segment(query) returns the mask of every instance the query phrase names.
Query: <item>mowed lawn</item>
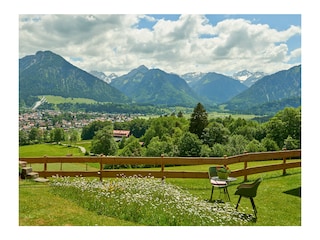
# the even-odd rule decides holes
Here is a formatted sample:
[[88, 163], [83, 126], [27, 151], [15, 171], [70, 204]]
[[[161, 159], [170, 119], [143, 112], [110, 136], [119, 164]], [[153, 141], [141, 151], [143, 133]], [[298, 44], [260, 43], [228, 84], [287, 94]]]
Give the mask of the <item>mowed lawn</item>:
[[38, 183], [28, 180], [21, 180], [19, 183], [19, 225], [22, 226], [133, 226], [137, 224], [96, 214], [76, 205], [75, 203], [67, 199], [62, 198], [51, 193], [48, 183]]
[[54, 156], [64, 156], [72, 154], [74, 156], [82, 156], [84, 155], [79, 148], [75, 147], [70, 147], [66, 145], [55, 144], [51, 144], [47, 143], [49, 144], [40, 144], [30, 145], [20, 146], [19, 149], [19, 157], [33, 157]]

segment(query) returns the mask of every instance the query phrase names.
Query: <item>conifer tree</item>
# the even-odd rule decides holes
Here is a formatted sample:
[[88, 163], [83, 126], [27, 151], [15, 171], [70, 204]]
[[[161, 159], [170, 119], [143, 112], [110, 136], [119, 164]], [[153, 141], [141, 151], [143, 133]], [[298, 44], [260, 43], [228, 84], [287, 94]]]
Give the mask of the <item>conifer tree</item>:
[[200, 103], [198, 103], [193, 112], [191, 116], [189, 130], [190, 132], [195, 134], [200, 138], [201, 138], [204, 128], [206, 128], [208, 124], [208, 114], [205, 109], [203, 105]]
[[182, 118], [183, 117], [183, 113], [180, 111], [179, 110], [177, 117]]

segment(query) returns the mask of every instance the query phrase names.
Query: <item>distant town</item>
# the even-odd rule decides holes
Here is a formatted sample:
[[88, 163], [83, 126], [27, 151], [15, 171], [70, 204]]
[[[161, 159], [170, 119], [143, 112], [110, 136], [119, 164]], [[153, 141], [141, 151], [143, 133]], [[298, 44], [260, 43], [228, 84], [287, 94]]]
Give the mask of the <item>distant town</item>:
[[64, 113], [60, 111], [50, 110], [40, 110], [24, 113], [19, 114], [19, 130], [25, 131], [29, 131], [34, 127], [38, 128], [42, 130], [51, 130], [55, 128], [62, 128], [66, 131], [70, 129], [80, 129], [94, 121], [109, 121], [114, 123], [117, 122], [124, 122], [129, 121], [142, 115], [137, 114], [120, 114], [98, 113], [89, 113], [79, 112], [75, 113], [71, 112]]

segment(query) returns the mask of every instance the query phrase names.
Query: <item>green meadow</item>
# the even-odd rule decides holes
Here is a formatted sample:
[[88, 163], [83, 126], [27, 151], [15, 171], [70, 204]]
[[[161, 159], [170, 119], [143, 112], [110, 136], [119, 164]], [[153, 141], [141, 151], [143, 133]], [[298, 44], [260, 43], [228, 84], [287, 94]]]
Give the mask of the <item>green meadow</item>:
[[[97, 210], [90, 208], [90, 203], [84, 204], [76, 201], [76, 196], [68, 193], [62, 194], [56, 194], [51, 189], [50, 183], [38, 183], [28, 180], [21, 180], [19, 183], [19, 226], [63, 226], [67, 225], [76, 226], [92, 226], [96, 225], [111, 226], [128, 226], [148, 225], [148, 219], [141, 222], [126, 218], [124, 213], [117, 216], [114, 215], [110, 216], [102, 214], [101, 210]], [[256, 221], [250, 221], [244, 224], [247, 226], [301, 226], [301, 168], [287, 170], [287, 174], [283, 176], [281, 171], [276, 171], [252, 175], [248, 176], [248, 181], [252, 181], [261, 176], [263, 180], [259, 187], [257, 196], [255, 202], [258, 212], [258, 217]], [[44, 156], [64, 156], [71, 153], [79, 156], [83, 155], [78, 148], [73, 148], [59, 145], [45, 144], [20, 147], [19, 152], [19, 157]], [[178, 187], [195, 197], [207, 202], [210, 197], [211, 190], [211, 186], [208, 179], [166, 179], [165, 182]], [[83, 164], [56, 164], [49, 167], [53, 170], [57, 170], [63, 168], [63, 170], [99, 170], [94, 166]], [[231, 200], [231, 205], [235, 206], [239, 197], [234, 194], [237, 186], [243, 182], [243, 177], [239, 177], [236, 181], [231, 183], [228, 188]], [[166, 167], [165, 170], [207, 171], [209, 165], [201, 165], [197, 166], [188, 166]], [[243, 198], [240, 203], [239, 211], [249, 215], [253, 213], [249, 199]], [[249, 167], [264, 164], [271, 164], [275, 161], [269, 161], [267, 162], [258, 162], [250, 163]], [[231, 170], [242, 168], [244, 164], [232, 164]], [[214, 192], [213, 200], [221, 197], [217, 188]], [[39, 164], [34, 164], [33, 168], [41, 170], [43, 167]], [[67, 209], [64, 207], [68, 205]]]
[[[88, 104], [97, 103], [97, 101], [93, 100], [94, 99], [80, 98], [69, 98], [71, 97], [66, 98], [59, 96], [48, 95], [44, 95], [44, 97], [48, 100], [46, 101], [53, 104], [68, 103], [83, 103]], [[40, 98], [43, 96], [39, 96]]]

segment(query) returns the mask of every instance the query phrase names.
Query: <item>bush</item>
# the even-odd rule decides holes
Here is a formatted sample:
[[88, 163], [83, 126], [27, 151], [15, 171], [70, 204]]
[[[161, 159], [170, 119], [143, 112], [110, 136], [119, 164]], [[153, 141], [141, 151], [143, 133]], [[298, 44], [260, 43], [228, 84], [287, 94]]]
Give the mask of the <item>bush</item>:
[[265, 137], [261, 142], [263, 146], [268, 150], [266, 151], [278, 151], [279, 149], [279, 147], [276, 142], [272, 139], [268, 137]]

